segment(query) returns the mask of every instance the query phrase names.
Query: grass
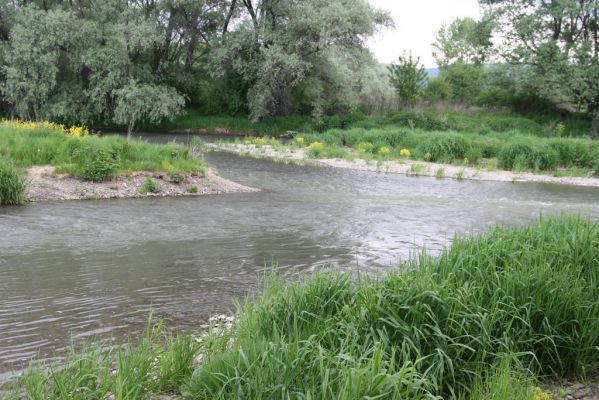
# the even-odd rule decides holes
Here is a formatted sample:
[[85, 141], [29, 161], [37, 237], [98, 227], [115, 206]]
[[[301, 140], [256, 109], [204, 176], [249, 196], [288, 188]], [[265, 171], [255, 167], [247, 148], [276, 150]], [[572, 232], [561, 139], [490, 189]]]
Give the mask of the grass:
[[25, 203], [26, 199], [26, 193], [27, 183], [23, 175], [23, 171], [20, 169], [15, 167], [7, 160], [0, 156], [0, 206], [5, 205], [20, 205]]
[[118, 136], [109, 136], [101, 137], [93, 135], [81, 136], [74, 136], [47, 124], [36, 125], [31, 123], [23, 123], [24, 127], [13, 126], [9, 122], [0, 125], [0, 156], [16, 168], [22, 169], [35, 165], [55, 165], [58, 171], [65, 172], [82, 179], [97, 182], [109, 179], [119, 174], [136, 170], [157, 171], [166, 171], [172, 176], [177, 176], [182, 173], [204, 171], [207, 167], [202, 159], [192, 154], [190, 149], [176, 144], [154, 145], [139, 141], [130, 141]]
[[[25, 391], [29, 398], [63, 398], [56, 393], [81, 394], [80, 398], [100, 398], [110, 391], [116, 399], [139, 398], [161, 393], [181, 394], [185, 399], [226, 399], [241, 398], [264, 399], [348, 399], [367, 398], [390, 399], [545, 399], [534, 386], [538, 380], [583, 377], [599, 371], [599, 224], [581, 217], [564, 215], [541, 219], [525, 227], [499, 227], [475, 237], [455, 237], [452, 246], [435, 258], [423, 253], [383, 277], [350, 276], [339, 272], [317, 273], [298, 282], [287, 283], [274, 277], [266, 279], [262, 296], [247, 300], [238, 310], [236, 322], [231, 330], [210, 332], [198, 346], [186, 335], [157, 342], [147, 333], [139, 344], [108, 353], [74, 357], [63, 370], [36, 369], [19, 379], [17, 390]], [[201, 357], [201, 365], [192, 365], [196, 353]]]
[[139, 190], [140, 194], [146, 194], [151, 193], [155, 194], [160, 192], [160, 188], [156, 182], [151, 177], [147, 177], [146, 180]]
[[136, 344], [129, 343], [124, 346], [108, 349], [97, 346], [84, 346], [79, 352], [71, 348], [63, 365], [45, 367], [38, 365], [32, 367], [12, 385], [15, 385], [6, 399], [19, 399], [24, 392], [28, 399], [35, 400], [55, 399], [66, 400], [100, 399], [113, 398], [117, 400], [141, 399], [151, 393], [177, 394], [181, 386], [191, 375], [194, 365], [194, 359], [199, 347], [197, 342], [189, 335], [174, 336], [161, 323], [149, 326]]

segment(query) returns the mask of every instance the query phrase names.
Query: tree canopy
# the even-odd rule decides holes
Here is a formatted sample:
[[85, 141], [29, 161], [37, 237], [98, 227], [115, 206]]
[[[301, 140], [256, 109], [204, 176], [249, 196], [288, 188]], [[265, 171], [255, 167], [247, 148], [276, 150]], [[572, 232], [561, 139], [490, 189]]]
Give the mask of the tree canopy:
[[[366, 0], [142, 0], [71, 1], [51, 0], [16, 1], [0, 0], [0, 85], [7, 112], [23, 118], [68, 120], [86, 123], [111, 123], [126, 124], [172, 117], [182, 109], [185, 101], [201, 105], [229, 104], [237, 110], [248, 113], [254, 119], [306, 110], [317, 116], [332, 104], [347, 103], [365, 93], [347, 82], [348, 74], [358, 80], [377, 66], [364, 42], [378, 27], [390, 24], [388, 15], [371, 7]], [[232, 97], [221, 100], [206, 99], [206, 93]]]
[[575, 104], [593, 116], [593, 132], [596, 137], [599, 131], [599, 0], [480, 0], [486, 11], [488, 17], [496, 21], [496, 34], [503, 39], [499, 51], [506, 61], [527, 66], [530, 70], [537, 92], [546, 98], [566, 104]]

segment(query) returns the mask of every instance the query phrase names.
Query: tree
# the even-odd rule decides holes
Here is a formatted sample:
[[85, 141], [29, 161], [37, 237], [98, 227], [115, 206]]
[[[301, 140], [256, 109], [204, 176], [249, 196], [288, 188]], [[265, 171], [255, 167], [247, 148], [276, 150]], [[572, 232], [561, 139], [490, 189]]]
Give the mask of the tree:
[[420, 97], [427, 82], [427, 73], [424, 66], [420, 65], [420, 57], [414, 58], [410, 54], [407, 56], [399, 56], [398, 63], [389, 65], [390, 83], [395, 89], [402, 106], [410, 106], [414, 104], [416, 100]]
[[438, 79], [443, 80], [450, 87], [451, 99], [454, 102], [464, 104], [472, 104], [480, 92], [482, 85], [483, 66], [476, 64], [469, 64], [459, 61], [442, 68]]
[[434, 50], [432, 55], [440, 68], [458, 62], [466, 64], [483, 64], [488, 60], [492, 46], [491, 35], [494, 27], [493, 20], [488, 18], [478, 21], [468, 17], [455, 19], [450, 25], [443, 25], [436, 34], [436, 40], [432, 45]]
[[374, 9], [364, 0], [243, 0], [236, 3], [241, 7], [240, 16], [236, 22], [236, 30], [223, 35], [222, 45], [212, 53], [219, 68], [211, 69], [224, 74], [231, 71], [239, 75], [249, 86], [247, 95], [250, 115], [253, 120], [275, 115], [285, 115], [293, 110], [293, 92], [309, 79], [312, 83], [312, 113], [316, 115], [322, 112], [323, 105], [334, 92], [325, 90], [336, 67], [330, 62], [341, 53], [348, 57], [362, 58], [361, 53], [365, 51], [365, 39], [374, 33], [377, 27], [391, 22], [388, 15]]
[[149, 84], [141, 84], [132, 80], [130, 83], [115, 91], [116, 105], [114, 111], [113, 121], [119, 124], [127, 125], [127, 138], [130, 139], [136, 123], [140, 121], [157, 122], [165, 118], [169, 118], [181, 111], [185, 104], [185, 99], [173, 89], [166, 86], [161, 86]]
[[579, 106], [592, 116], [592, 136], [599, 137], [599, 0], [480, 0], [486, 8], [488, 17], [497, 21], [497, 34], [504, 38], [501, 49], [504, 59], [527, 66], [534, 74], [537, 93], [548, 99], [568, 105]]
[[[60, 7], [44, 10], [34, 5], [19, 9], [12, 28], [4, 68], [5, 79], [2, 90], [6, 100], [11, 103], [13, 113], [24, 119], [54, 119], [87, 123], [121, 122], [128, 111], [130, 118], [126, 122], [132, 128], [132, 123], [144, 117], [154, 119], [158, 115], [172, 117], [183, 108], [182, 97], [167, 82], [168, 75], [153, 66], [152, 57], [156, 47], [161, 45], [164, 33], [155, 19], [148, 18], [143, 9], [129, 6], [127, 2], [116, 0], [108, 0], [83, 9], [78, 12]], [[132, 99], [133, 94], [141, 95], [144, 103], [142, 111]]]

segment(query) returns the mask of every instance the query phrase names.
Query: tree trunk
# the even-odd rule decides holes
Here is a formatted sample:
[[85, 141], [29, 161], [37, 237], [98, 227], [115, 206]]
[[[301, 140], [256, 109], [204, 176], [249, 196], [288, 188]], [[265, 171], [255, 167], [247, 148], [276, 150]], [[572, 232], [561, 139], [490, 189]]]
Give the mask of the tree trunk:
[[595, 112], [592, 117], [591, 133], [591, 137], [594, 139], [598, 139], [599, 137], [599, 112]]
[[131, 136], [134, 128], [134, 121], [130, 121], [128, 125], [127, 134], [127, 140], [129, 141], [131, 140]]

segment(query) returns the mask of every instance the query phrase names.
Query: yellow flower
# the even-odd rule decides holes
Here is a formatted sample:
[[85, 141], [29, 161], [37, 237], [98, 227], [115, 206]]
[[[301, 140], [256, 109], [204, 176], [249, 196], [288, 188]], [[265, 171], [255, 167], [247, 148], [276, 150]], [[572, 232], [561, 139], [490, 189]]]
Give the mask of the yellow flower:
[[368, 142], [363, 142], [365, 143], [359, 143], [357, 146], [357, 151], [363, 153], [370, 152], [374, 146], [372, 143]]
[[404, 148], [400, 150], [400, 155], [403, 157], [410, 157], [411, 153], [409, 149]]
[[553, 400], [554, 396], [551, 394], [544, 391], [539, 387], [535, 387], [533, 391], [533, 400]]
[[313, 142], [308, 146], [309, 150], [316, 151], [320, 151], [324, 149], [324, 144], [318, 141], [314, 141], [316, 142]]
[[390, 154], [391, 150], [390, 148], [386, 146], [382, 146], [378, 151], [379, 154], [382, 155], [386, 155]]
[[305, 140], [304, 137], [297, 137], [296, 136], [295, 141], [298, 145], [303, 145]]
[[87, 127], [83, 126], [72, 126], [65, 132], [69, 135], [75, 137], [85, 137], [89, 135], [89, 131]]
[[58, 131], [74, 137], [84, 137], [89, 135], [89, 129], [84, 126], [72, 126], [67, 129], [64, 125], [48, 121], [25, 121], [17, 119], [11, 120], [2, 119], [0, 122], [0, 126], [16, 129], [21, 129], [36, 130], [41, 129]]

